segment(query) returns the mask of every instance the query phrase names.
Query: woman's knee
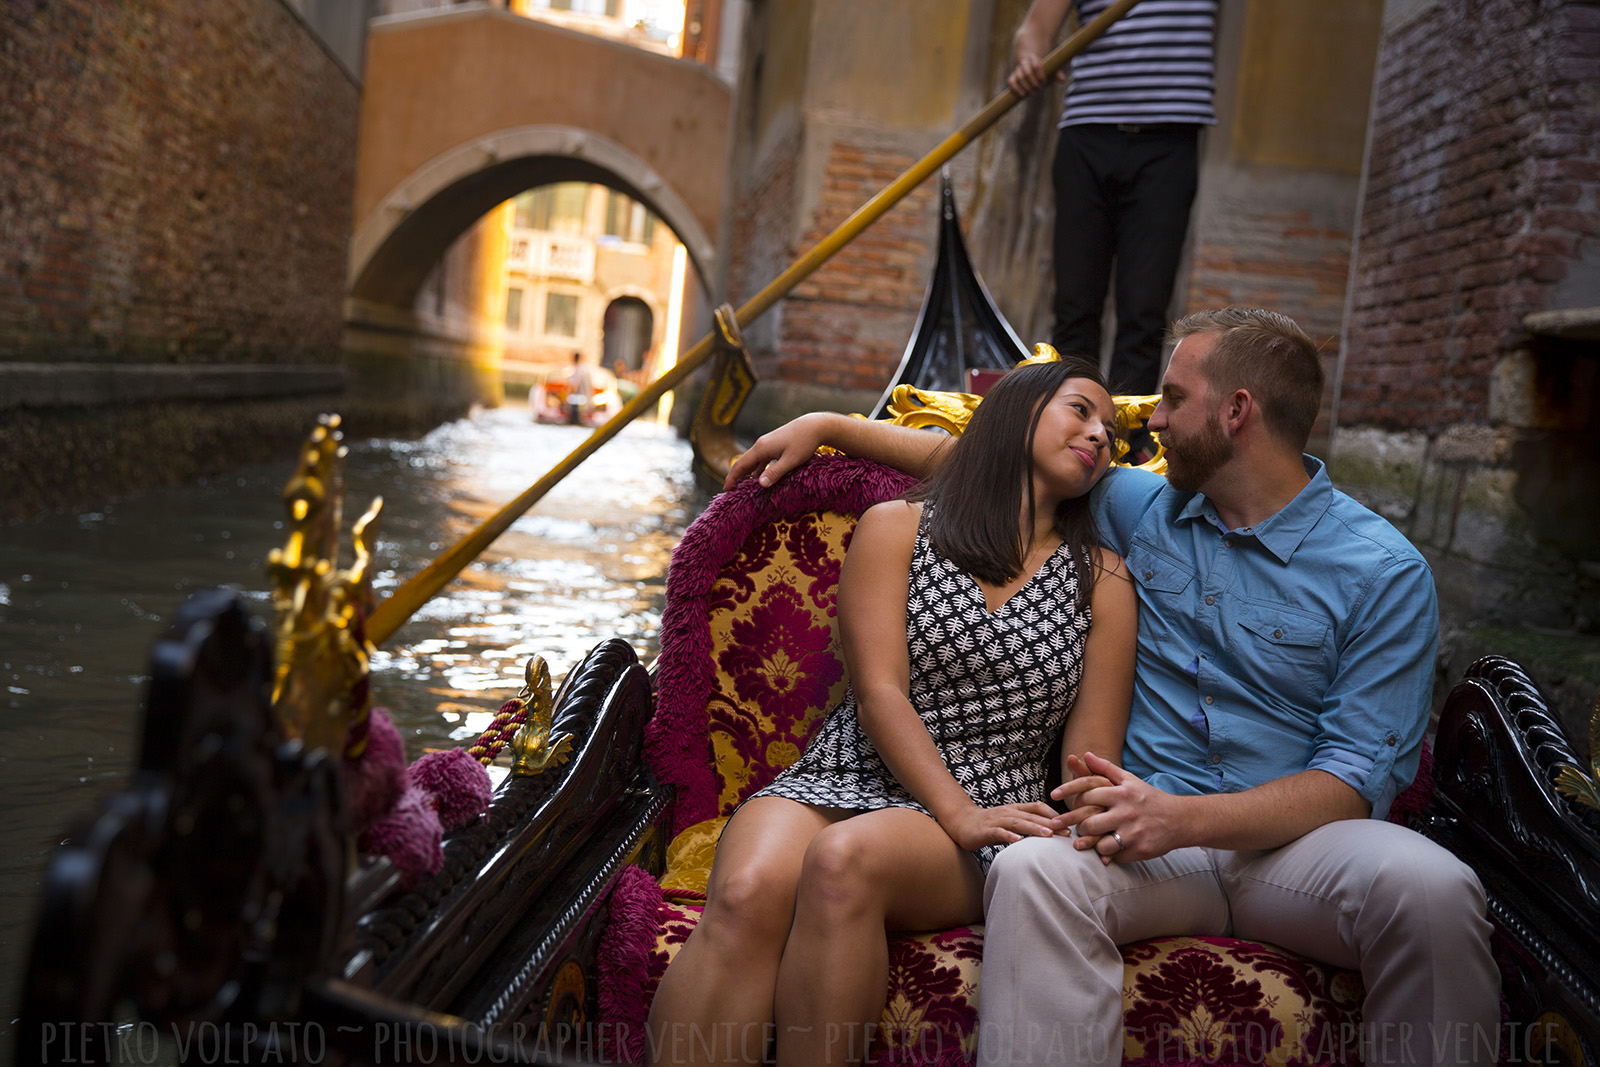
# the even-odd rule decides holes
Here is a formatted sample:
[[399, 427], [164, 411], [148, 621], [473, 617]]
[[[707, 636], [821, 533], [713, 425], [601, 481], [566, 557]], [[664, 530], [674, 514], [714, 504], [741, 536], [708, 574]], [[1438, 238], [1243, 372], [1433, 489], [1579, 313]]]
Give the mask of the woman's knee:
[[707, 905], [697, 926], [715, 939], [738, 943], [755, 942], [781, 946], [793, 918], [796, 886], [790, 871], [759, 864], [748, 864], [732, 870], [715, 872], [707, 897]]
[[878, 870], [879, 857], [869, 834], [860, 832], [847, 820], [823, 830], [813, 838], [804, 856], [797, 893], [796, 913], [825, 918], [844, 918], [882, 912], [885, 904], [883, 872]]

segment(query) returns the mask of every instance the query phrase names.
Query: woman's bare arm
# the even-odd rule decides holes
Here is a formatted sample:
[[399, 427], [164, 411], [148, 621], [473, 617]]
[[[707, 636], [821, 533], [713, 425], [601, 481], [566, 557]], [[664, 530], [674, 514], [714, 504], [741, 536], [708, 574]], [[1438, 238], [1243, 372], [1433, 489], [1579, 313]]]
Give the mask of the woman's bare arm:
[[725, 490], [747, 477], [759, 474], [762, 486], [769, 486], [812, 457], [818, 447], [827, 445], [855, 457], [872, 459], [918, 477], [925, 477], [935, 467], [938, 455], [950, 438], [928, 431], [895, 426], [885, 422], [855, 418], [830, 411], [806, 414], [762, 436], [732, 464], [724, 486]]
[[[1091, 628], [1085, 644], [1082, 680], [1062, 738], [1061, 759], [1067, 782], [1089, 773], [1082, 759], [1089, 752], [1121, 765], [1123, 743], [1130, 710], [1137, 641], [1137, 602], [1131, 578], [1121, 557], [1103, 549], [1098, 551], [1097, 579], [1091, 598]], [[1062, 800], [1060, 787], [1051, 794]], [[1093, 840], [1081, 847], [1093, 847]]]

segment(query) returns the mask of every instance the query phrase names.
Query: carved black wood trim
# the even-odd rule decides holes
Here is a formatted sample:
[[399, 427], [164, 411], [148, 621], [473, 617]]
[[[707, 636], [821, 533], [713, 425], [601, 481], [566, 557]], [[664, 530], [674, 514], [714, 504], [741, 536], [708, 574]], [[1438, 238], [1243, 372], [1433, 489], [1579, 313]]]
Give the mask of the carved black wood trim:
[[529, 905], [587, 845], [639, 772], [643, 725], [652, 710], [648, 682], [628, 643], [615, 639], [601, 644], [573, 671], [557, 697], [553, 728], [581, 738], [576, 757], [552, 774], [509, 780], [497, 794], [485, 820], [452, 838], [447, 849], [447, 870], [363, 918], [357, 946], [373, 952], [377, 964], [374, 988], [389, 996], [436, 1007], [446, 1004], [483, 965]]
[[1451, 693], [1442, 712], [1435, 750], [1436, 795], [1418, 827], [1475, 869], [1486, 890], [1491, 918], [1513, 949], [1500, 954], [1514, 1020], [1525, 1025], [1551, 1011], [1570, 1023], [1590, 1060], [1600, 1045], [1600, 841], [1590, 814], [1556, 791], [1553, 778], [1564, 763], [1583, 765], [1531, 679], [1512, 661], [1492, 655], [1473, 664]]

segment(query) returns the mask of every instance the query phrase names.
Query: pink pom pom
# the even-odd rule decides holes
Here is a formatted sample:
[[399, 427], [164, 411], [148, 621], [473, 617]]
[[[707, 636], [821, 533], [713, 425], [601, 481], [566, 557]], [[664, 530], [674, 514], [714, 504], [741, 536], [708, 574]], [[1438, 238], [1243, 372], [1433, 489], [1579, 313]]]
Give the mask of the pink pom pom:
[[369, 714], [367, 748], [359, 759], [345, 759], [346, 792], [352, 827], [359, 831], [384, 816], [395, 804], [408, 784], [403, 740], [384, 709], [374, 708]]
[[441, 842], [442, 828], [429, 795], [419, 788], [412, 787], [406, 789], [388, 814], [367, 828], [358, 838], [358, 845], [363, 852], [384, 855], [392, 861], [401, 873], [401, 888], [409, 888], [422, 878], [439, 870], [443, 862]]
[[410, 779], [417, 786], [431, 794], [441, 824], [448, 833], [469, 823], [486, 811], [492, 797], [492, 785], [486, 768], [463, 748], [427, 753], [419, 758], [410, 768]]

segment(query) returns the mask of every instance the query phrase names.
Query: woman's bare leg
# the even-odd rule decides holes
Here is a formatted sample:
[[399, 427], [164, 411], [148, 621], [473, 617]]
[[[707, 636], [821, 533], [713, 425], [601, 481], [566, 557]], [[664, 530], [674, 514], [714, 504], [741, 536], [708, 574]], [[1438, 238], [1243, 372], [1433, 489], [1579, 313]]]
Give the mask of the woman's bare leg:
[[963, 925], [981, 920], [983, 877], [974, 856], [958, 847], [932, 818], [912, 809], [896, 808], [864, 813], [824, 828], [812, 838], [800, 873], [794, 917], [778, 972], [776, 995], [777, 1048], [779, 1066], [858, 1063], [865, 1057], [868, 1027], [878, 1023], [886, 1000], [888, 973], [887, 929], [929, 930]]
[[647, 1026], [648, 1058], [656, 1064], [721, 1063], [761, 1063], [773, 1020], [774, 988], [780, 959], [793, 916], [796, 887], [806, 849], [815, 834], [846, 814], [775, 797], [760, 797], [746, 803], [729, 822], [718, 843], [703, 916], [664, 974], [653, 1001]]

